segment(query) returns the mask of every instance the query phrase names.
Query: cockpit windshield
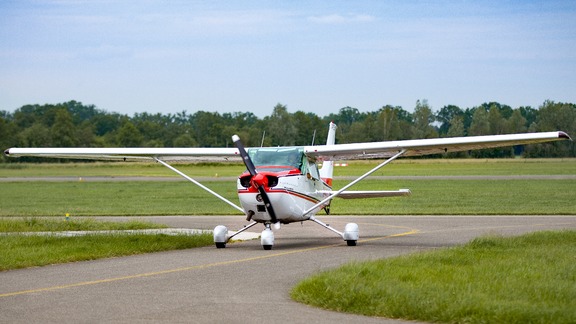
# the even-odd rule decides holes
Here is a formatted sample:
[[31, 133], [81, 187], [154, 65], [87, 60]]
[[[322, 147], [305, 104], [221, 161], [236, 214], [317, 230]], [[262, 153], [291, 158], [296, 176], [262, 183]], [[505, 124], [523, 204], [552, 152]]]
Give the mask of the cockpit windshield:
[[267, 148], [252, 148], [248, 149], [248, 153], [253, 163], [257, 169], [264, 169], [268, 171], [283, 171], [296, 168], [301, 171], [304, 159], [304, 152], [303, 148], [294, 147], [292, 148], [281, 147], [275, 148], [265, 147]]

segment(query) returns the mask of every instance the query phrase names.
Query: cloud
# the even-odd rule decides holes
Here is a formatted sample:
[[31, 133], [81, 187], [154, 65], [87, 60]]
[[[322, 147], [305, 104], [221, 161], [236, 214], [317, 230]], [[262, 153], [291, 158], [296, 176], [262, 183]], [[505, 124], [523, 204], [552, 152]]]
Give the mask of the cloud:
[[333, 14], [329, 15], [317, 16], [312, 16], [308, 17], [308, 20], [315, 23], [324, 24], [340, 24], [364, 22], [371, 22], [376, 20], [376, 18], [370, 15], [354, 14], [343, 15], [339, 14]]

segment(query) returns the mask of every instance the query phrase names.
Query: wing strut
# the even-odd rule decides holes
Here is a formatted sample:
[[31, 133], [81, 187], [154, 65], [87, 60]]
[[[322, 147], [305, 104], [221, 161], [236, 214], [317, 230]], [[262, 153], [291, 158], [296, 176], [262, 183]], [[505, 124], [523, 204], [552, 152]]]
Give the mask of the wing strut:
[[399, 152], [393, 156], [389, 158], [377, 166], [358, 178], [348, 184], [336, 192], [324, 199], [312, 207], [305, 211], [304, 211], [303, 215], [307, 215], [317, 208], [323, 205], [332, 199], [341, 194], [341, 193], [357, 183], [365, 178], [382, 167], [391, 162], [405, 153], [407, 151], [404, 149]]
[[167, 163], [161, 160], [156, 157], [154, 157], [154, 161], [155, 160], [176, 173], [200, 187], [228, 204], [234, 208], [238, 210], [243, 214], [245, 213], [243, 209], [232, 202], [205, 186], [200, 183]]

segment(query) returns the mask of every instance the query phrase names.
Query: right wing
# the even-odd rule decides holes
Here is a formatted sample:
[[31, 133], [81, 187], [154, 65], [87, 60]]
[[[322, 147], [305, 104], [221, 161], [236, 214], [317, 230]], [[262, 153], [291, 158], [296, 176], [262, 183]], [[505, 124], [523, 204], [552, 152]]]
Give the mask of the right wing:
[[4, 151], [7, 156], [14, 157], [27, 156], [57, 158], [78, 159], [109, 160], [140, 161], [152, 161], [156, 158], [165, 161], [241, 161], [240, 154], [236, 148], [11, 148]]

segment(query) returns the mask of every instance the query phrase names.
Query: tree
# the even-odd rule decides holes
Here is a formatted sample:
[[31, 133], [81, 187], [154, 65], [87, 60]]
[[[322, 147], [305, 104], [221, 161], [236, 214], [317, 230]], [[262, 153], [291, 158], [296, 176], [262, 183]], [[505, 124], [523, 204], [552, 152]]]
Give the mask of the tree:
[[450, 122], [450, 127], [447, 133], [448, 138], [449, 137], [460, 137], [465, 136], [464, 122], [464, 118], [463, 115], [455, 115]]
[[[108, 146], [189, 147], [220, 147], [232, 145], [230, 137], [233, 133], [239, 134], [246, 146], [309, 145], [316, 130], [315, 144], [323, 144], [326, 139], [326, 129], [329, 122], [333, 121], [338, 125], [337, 143], [382, 141], [438, 137], [438, 131], [441, 136], [481, 135], [562, 130], [576, 137], [576, 105], [572, 103], [560, 103], [545, 101], [539, 108], [521, 107], [514, 109], [496, 102], [484, 103], [477, 107], [462, 109], [452, 105], [444, 106], [438, 113], [433, 113], [426, 100], [418, 100], [413, 114], [397, 106], [386, 105], [376, 111], [361, 113], [358, 109], [348, 106], [321, 118], [315, 114], [298, 111], [292, 115], [282, 103], [275, 106], [272, 115], [260, 119], [251, 112], [223, 113], [198, 111], [191, 115], [184, 111], [174, 114], [160, 114], [138, 113], [131, 117], [116, 113], [108, 113], [93, 106], [74, 101], [56, 104], [25, 105], [11, 113], [0, 110], [0, 144], [2, 149], [15, 146], [39, 147], [58, 146], [104, 147]], [[573, 142], [564, 141], [554, 143], [525, 146], [524, 155], [531, 157], [561, 157], [576, 156], [576, 149]], [[479, 152], [474, 150], [474, 157], [499, 157], [512, 155], [510, 149], [493, 149]], [[515, 154], [522, 154], [522, 147], [515, 147]]]
[[[8, 119], [8, 115], [6, 112], [2, 112], [0, 119], [0, 149], [3, 149], [17, 145], [16, 134], [16, 126]], [[6, 162], [6, 156], [1, 153], [0, 162]]]
[[[547, 99], [539, 109], [539, 114], [536, 123], [536, 131], [553, 131], [562, 130], [573, 136], [576, 134], [576, 105], [568, 103], [556, 103]], [[576, 148], [573, 142], [564, 141], [557, 143], [547, 143], [540, 145], [527, 147], [527, 156], [533, 156], [564, 157], [572, 157], [576, 156]]]
[[141, 145], [143, 141], [143, 136], [133, 123], [128, 120], [118, 131], [117, 137], [117, 142], [120, 147], [137, 147]]
[[52, 144], [57, 147], [72, 147], [78, 145], [76, 130], [72, 120], [72, 117], [68, 111], [64, 109], [59, 109], [56, 113], [54, 123], [51, 128]]
[[[440, 122], [439, 133], [441, 135], [447, 135], [452, 125], [451, 122], [455, 120], [456, 117], [464, 115], [464, 112], [458, 106], [452, 105], [442, 107], [439, 112], [435, 115], [436, 121]], [[464, 126], [463, 122], [464, 122], [463, 118], [457, 119], [462, 122], [462, 127]], [[462, 136], [465, 134], [463, 132]]]
[[20, 132], [18, 138], [19, 146], [26, 147], [48, 147], [52, 146], [52, 140], [49, 128], [40, 123], [36, 123], [31, 126], [26, 128]]
[[379, 126], [379, 130], [380, 136], [375, 140], [388, 140], [396, 140], [401, 139], [402, 135], [401, 130], [401, 125], [399, 117], [399, 111], [402, 108], [387, 105], [381, 108], [378, 115]]
[[490, 126], [488, 116], [488, 112], [483, 107], [479, 107], [475, 109], [473, 114], [472, 119], [468, 133], [470, 135], [474, 136], [489, 135], [490, 131]]
[[346, 143], [368, 142], [372, 141], [368, 134], [367, 127], [366, 129], [366, 124], [362, 122], [354, 122], [349, 126], [348, 130], [347, 135], [345, 139]]
[[438, 137], [438, 133], [431, 124], [434, 122], [435, 118], [430, 108], [426, 99], [422, 100], [422, 102], [419, 100], [417, 101], [413, 116], [414, 118], [413, 135], [417, 138], [433, 138]]
[[225, 146], [227, 141], [231, 141], [225, 138], [225, 135], [221, 134], [225, 124], [223, 118], [219, 113], [215, 112], [198, 111], [192, 115], [191, 120], [192, 129], [194, 132], [194, 136], [200, 147], [212, 147]]
[[292, 116], [296, 130], [297, 130], [295, 144], [298, 145], [308, 145], [312, 144], [313, 138], [315, 144], [324, 144], [326, 140], [326, 133], [321, 131], [325, 130], [327, 125], [323, 125], [322, 121], [316, 114], [312, 113], [306, 113], [302, 111], [296, 111]]
[[522, 106], [517, 109], [526, 120], [526, 124], [525, 124], [527, 128], [531, 126], [534, 122], [535, 123], [538, 116], [538, 110], [528, 106]]
[[181, 134], [181, 135], [174, 139], [173, 144], [174, 147], [197, 147], [198, 145], [196, 141], [197, 140], [194, 140], [190, 134], [184, 133], [186, 134]]
[[357, 108], [347, 106], [340, 109], [338, 114], [337, 114], [333, 120], [337, 125], [348, 126], [352, 124], [354, 122], [359, 121], [362, 119], [362, 115]]
[[519, 109], [515, 109], [512, 115], [508, 120], [508, 126], [507, 128], [510, 133], [521, 133], [526, 132], [527, 128], [526, 126], [527, 122], [526, 118], [523, 117], [521, 112]]
[[273, 112], [268, 121], [267, 132], [272, 141], [272, 146], [290, 146], [295, 145], [296, 141], [297, 129], [295, 125], [292, 116], [288, 112], [286, 106], [279, 103], [274, 107]]
[[506, 133], [505, 128], [505, 121], [498, 107], [494, 106], [491, 106], [488, 112], [489, 134], [493, 135], [497, 135]]
[[[465, 136], [464, 121], [464, 114], [460, 114], [456, 115], [449, 121], [450, 127], [447, 133], [447, 137], [460, 137]], [[467, 152], [449, 152], [447, 157], [454, 158], [463, 158], [468, 156]]]
[[507, 119], [512, 115], [513, 111], [511, 107], [507, 105], [503, 105], [497, 102], [490, 102], [488, 103], [483, 103], [480, 107], [486, 109], [484, 110], [488, 111], [493, 107], [499, 111], [502, 116], [506, 119]]

